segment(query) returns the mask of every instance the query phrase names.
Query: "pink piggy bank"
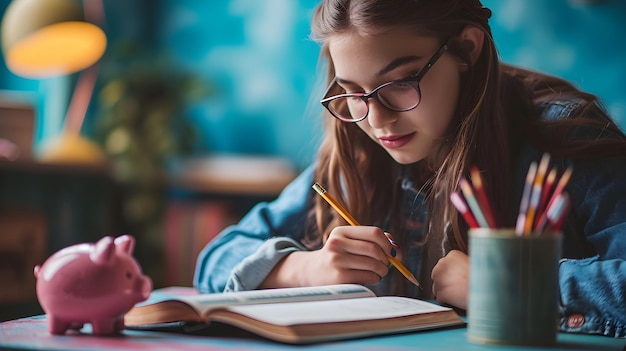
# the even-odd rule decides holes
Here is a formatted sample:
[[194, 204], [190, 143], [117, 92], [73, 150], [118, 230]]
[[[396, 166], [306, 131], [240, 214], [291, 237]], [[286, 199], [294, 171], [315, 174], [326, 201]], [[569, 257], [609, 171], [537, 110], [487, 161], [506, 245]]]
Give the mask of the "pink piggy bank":
[[47, 315], [49, 332], [53, 334], [63, 334], [68, 330], [80, 330], [85, 323], [90, 323], [94, 334], [102, 335], [117, 333], [124, 328], [123, 316], [137, 303], [147, 299], [152, 289], [152, 280], [143, 274], [139, 265], [132, 255], [136, 239], [129, 235], [123, 235], [114, 239], [110, 236], [104, 237], [94, 244], [87, 243], [70, 246], [57, 252], [47, 259], [43, 265], [34, 267], [35, 276], [37, 281], [36, 288], [37, 296], [40, 304]]

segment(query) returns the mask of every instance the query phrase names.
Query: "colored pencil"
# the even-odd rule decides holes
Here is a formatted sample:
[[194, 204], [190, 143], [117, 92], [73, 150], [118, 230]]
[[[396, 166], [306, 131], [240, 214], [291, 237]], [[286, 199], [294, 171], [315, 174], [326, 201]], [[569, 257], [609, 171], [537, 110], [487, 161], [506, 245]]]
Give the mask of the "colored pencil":
[[528, 208], [524, 222], [524, 233], [528, 234], [532, 232], [536, 213], [538, 209], [540, 203], [542, 188], [549, 164], [550, 159], [550, 155], [548, 153], [544, 153], [539, 164], [535, 178], [533, 182], [533, 186]]
[[542, 227], [544, 227], [547, 220], [546, 217], [547, 211], [549, 207], [550, 201], [549, 201], [553, 193], [553, 189], [558, 173], [556, 168], [552, 168], [546, 179], [541, 195], [540, 205], [539, 206], [537, 218], [535, 222], [535, 231], [541, 232], [543, 230]]
[[554, 202], [559, 195], [564, 192], [564, 190], [571, 177], [574, 168], [570, 165], [564, 172], [559, 179], [553, 191], [547, 204], [538, 219], [536, 226], [540, 232], [542, 227], [545, 227], [548, 222], [547, 216], [547, 212]]
[[550, 160], [550, 153], [544, 153], [539, 163], [533, 184], [531, 196], [529, 201], [529, 205], [525, 222], [525, 234], [531, 233], [533, 229], [533, 225], [536, 221], [541, 203], [541, 199], [544, 188], [544, 183], [548, 171]]
[[530, 197], [532, 190], [533, 183], [537, 169], [537, 163], [533, 161], [530, 165], [527, 174], [524, 187], [518, 216], [515, 230], [517, 235], [521, 235], [524, 233], [524, 229], [527, 211], [529, 206]]
[[535, 227], [535, 232], [538, 233], [542, 232], [546, 230], [550, 224], [550, 219], [548, 218], [548, 214], [553, 215], [555, 210], [555, 206], [562, 206], [559, 202], [563, 200], [561, 200], [562, 194], [558, 194], [556, 199], [547, 206], [545, 210], [539, 218]]
[[563, 192], [566, 186], [570, 180], [573, 172], [573, 166], [570, 165], [563, 173], [560, 178], [556, 185], [549, 202], [548, 201], [548, 205], [555, 200], [558, 195]]
[[557, 172], [556, 168], [552, 168], [547, 177], [544, 184], [541, 195], [541, 198], [538, 210], [540, 212], [544, 211], [547, 207], [548, 202], [557, 176]]
[[473, 215], [478, 223], [480, 227], [490, 227], [473, 193], [472, 188], [468, 180], [464, 178], [462, 178], [459, 183], [461, 190], [470, 209]]
[[451, 201], [468, 224], [470, 228], [478, 228], [479, 226], [476, 220], [473, 215], [469, 209], [462, 196], [462, 195], [457, 192], [453, 192], [450, 196]]
[[547, 211], [548, 228], [556, 232], [560, 231], [564, 222], [571, 204], [570, 198], [568, 192], [562, 192], [556, 196], [555, 200], [552, 205]]
[[[335, 209], [340, 215], [343, 218], [352, 226], [357, 226], [360, 224], [349, 214], [350, 213], [330, 195], [323, 186], [316, 182], [312, 187], [315, 191]], [[387, 258], [392, 265], [397, 269], [412, 283], [421, 288], [421, 286], [419, 282], [409, 270], [398, 260], [394, 257], [388, 255]]]
[[483, 180], [479, 170], [477, 166], [472, 166], [470, 169], [471, 180], [473, 185], [476, 192], [477, 200], [480, 208], [481, 208], [489, 227], [493, 228], [497, 227], [494, 214], [491, 206], [487, 196]]

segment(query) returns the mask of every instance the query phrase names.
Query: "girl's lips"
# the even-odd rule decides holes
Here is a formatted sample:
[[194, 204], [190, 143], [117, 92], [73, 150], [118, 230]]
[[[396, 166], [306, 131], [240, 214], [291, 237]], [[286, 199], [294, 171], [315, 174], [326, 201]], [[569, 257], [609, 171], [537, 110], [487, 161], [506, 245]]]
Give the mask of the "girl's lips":
[[396, 135], [384, 137], [380, 137], [379, 140], [382, 146], [392, 149], [395, 148], [399, 148], [405, 145], [412, 140], [415, 135], [415, 133], [405, 134], [407, 135], [396, 136]]

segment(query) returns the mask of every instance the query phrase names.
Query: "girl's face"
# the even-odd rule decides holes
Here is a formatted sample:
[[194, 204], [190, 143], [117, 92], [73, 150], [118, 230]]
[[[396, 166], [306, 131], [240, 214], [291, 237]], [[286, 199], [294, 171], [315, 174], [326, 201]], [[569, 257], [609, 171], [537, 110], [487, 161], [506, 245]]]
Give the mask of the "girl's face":
[[[426, 158], [436, 152], [456, 108], [460, 83], [460, 71], [458, 62], [448, 54], [444, 52], [420, 81], [421, 100], [418, 106], [410, 111], [400, 112], [392, 111], [384, 106], [375, 98], [368, 100], [369, 112], [364, 120], [357, 122], [358, 126], [375, 142], [385, 149], [396, 162], [403, 164], [411, 164]], [[407, 30], [395, 30], [386, 33], [364, 36], [351, 32], [333, 36], [329, 41], [329, 52], [333, 61], [337, 80], [347, 93], [367, 93], [384, 83], [417, 74], [441, 46], [435, 38], [417, 35]]]

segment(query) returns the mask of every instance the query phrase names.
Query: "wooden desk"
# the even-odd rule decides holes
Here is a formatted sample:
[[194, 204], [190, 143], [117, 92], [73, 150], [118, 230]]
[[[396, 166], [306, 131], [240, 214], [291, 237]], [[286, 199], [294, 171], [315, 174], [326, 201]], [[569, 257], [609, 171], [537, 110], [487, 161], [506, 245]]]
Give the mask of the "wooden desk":
[[563, 333], [558, 336], [558, 345], [550, 348], [530, 348], [507, 346], [476, 345], [468, 342], [465, 328], [444, 329], [345, 341], [296, 346], [277, 343], [250, 336], [237, 337], [215, 336], [196, 336], [159, 332], [149, 332], [125, 330], [120, 336], [108, 337], [91, 336], [88, 324], [81, 333], [73, 333], [60, 336], [48, 334], [46, 316], [37, 316], [0, 323], [0, 349], [59, 350], [69, 351], [76, 350], [149, 350], [153, 351], [166, 350], [194, 351], [231, 350], [243, 351], [250, 350], [313, 350], [336, 351], [374, 350], [389, 351], [419, 351], [423, 350], [454, 351], [464, 350], [475, 351], [485, 350], [496, 351], [519, 350], [559, 350], [622, 351], [626, 350], [626, 339], [618, 339], [606, 337]]

